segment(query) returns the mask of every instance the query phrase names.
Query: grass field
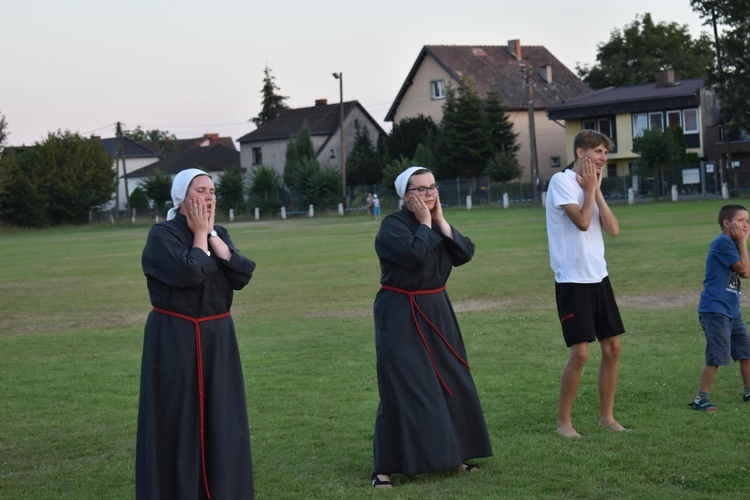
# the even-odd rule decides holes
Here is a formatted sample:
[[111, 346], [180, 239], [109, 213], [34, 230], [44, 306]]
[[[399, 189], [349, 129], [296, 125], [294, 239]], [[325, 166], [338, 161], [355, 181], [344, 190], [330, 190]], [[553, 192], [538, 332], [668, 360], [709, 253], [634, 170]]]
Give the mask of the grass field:
[[[554, 434], [559, 376], [567, 356], [556, 319], [552, 273], [549, 267], [543, 209], [448, 209], [446, 218], [474, 241], [478, 249], [473, 261], [455, 270], [447, 287], [457, 311], [496, 455], [478, 462], [479, 473], [426, 475], [410, 479], [395, 475], [395, 489], [375, 492], [368, 482], [372, 467], [371, 440], [377, 401], [371, 306], [378, 287], [379, 268], [372, 243], [378, 226], [364, 215], [227, 224], [235, 244], [258, 265], [250, 286], [235, 295], [234, 313], [246, 381], [257, 498], [436, 498], [732, 498], [750, 496], [748, 473], [750, 404], [741, 403], [741, 382], [736, 365], [719, 371], [711, 399], [722, 410], [716, 414], [694, 413], [687, 405], [697, 387], [705, 342], [695, 313], [708, 243], [720, 231], [716, 219], [721, 200], [613, 207], [622, 227], [619, 237], [606, 239], [608, 267], [625, 323], [615, 417], [632, 431], [620, 434], [599, 428], [596, 382], [599, 349], [592, 350], [572, 416], [582, 439], [568, 440]], [[12, 499], [125, 499], [134, 497], [134, 453], [142, 329], [150, 306], [139, 260], [149, 226], [91, 226], [38, 231], [4, 230], [0, 239], [0, 497]]]

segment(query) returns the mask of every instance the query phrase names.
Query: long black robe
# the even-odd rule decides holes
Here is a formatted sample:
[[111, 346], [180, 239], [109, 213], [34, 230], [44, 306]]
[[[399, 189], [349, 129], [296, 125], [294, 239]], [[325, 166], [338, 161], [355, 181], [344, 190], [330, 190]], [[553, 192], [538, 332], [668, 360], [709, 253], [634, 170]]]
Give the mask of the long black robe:
[[[442, 385], [415, 325], [409, 297], [403, 293], [381, 289], [375, 299], [374, 310], [378, 384], [380, 397], [374, 432], [374, 471], [380, 474], [402, 473], [407, 475], [448, 470], [458, 467], [468, 459], [491, 456], [492, 449], [476, 388], [469, 370], [447, 347], [424, 318], [418, 315], [423, 334], [440, 375], [453, 395]], [[418, 222], [411, 211], [404, 208], [383, 220], [374, 244], [382, 267], [381, 284], [409, 291], [438, 289], [445, 284], [453, 267], [469, 262], [474, 253], [474, 244], [453, 228], [453, 240], [442, 235], [437, 228], [433, 229]], [[459, 356], [468, 362], [463, 340], [448, 294], [443, 292], [416, 296], [416, 302], [432, 323], [437, 327]]]
[[[152, 311], [146, 322], [143, 349], [136, 454], [136, 499], [206, 499], [202, 469], [199, 431], [200, 425], [195, 327], [191, 321]], [[200, 323], [205, 403], [205, 449], [206, 471], [211, 496], [215, 499], [246, 499], [254, 497], [250, 442], [244, 382], [233, 321], [230, 317]], [[237, 251], [224, 228], [216, 226], [217, 235], [228, 244], [232, 254], [228, 262], [193, 247], [193, 236], [183, 215], [178, 213], [176, 218], [152, 227], [141, 257], [152, 306], [198, 319], [227, 313], [232, 305], [233, 291], [241, 289], [250, 281], [255, 264]]]

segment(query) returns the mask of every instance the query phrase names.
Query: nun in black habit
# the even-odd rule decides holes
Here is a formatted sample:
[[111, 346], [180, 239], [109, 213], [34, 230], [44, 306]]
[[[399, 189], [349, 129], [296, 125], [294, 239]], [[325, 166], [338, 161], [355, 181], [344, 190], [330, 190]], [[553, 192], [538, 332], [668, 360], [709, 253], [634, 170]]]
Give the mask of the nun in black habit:
[[476, 388], [472, 378], [462, 337], [445, 285], [452, 269], [469, 261], [474, 253], [474, 244], [444, 220], [434, 175], [423, 167], [410, 167], [396, 179], [396, 191], [404, 201], [403, 209], [384, 218], [375, 241], [375, 246], [381, 267], [381, 286], [374, 303], [375, 340], [380, 401], [375, 422], [373, 487], [392, 488], [391, 474], [398, 473], [408, 475], [453, 470], [475, 470], [477, 466], [467, 463], [469, 459], [492, 456], [492, 449]]
[[254, 497], [252, 463], [244, 382], [233, 321], [229, 314], [234, 290], [241, 290], [251, 279], [255, 264], [238, 252], [225, 229], [214, 225], [216, 202], [214, 184], [209, 175], [199, 169], [188, 169], [176, 175], [172, 188], [173, 206], [166, 221], [151, 227], [142, 256], [142, 264], [153, 309], [146, 322], [143, 347], [136, 452], [136, 499], [250, 499]]

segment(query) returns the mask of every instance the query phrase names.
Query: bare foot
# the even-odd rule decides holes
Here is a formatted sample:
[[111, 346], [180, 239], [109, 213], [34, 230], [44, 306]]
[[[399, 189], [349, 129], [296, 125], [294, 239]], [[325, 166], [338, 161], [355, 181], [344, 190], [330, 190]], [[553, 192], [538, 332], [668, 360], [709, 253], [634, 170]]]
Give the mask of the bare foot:
[[599, 424], [603, 427], [606, 427], [619, 432], [622, 431], [626, 431], [630, 430], [626, 428], [613, 419], [609, 420], [600, 420]]
[[565, 437], [570, 438], [576, 438], [581, 437], [579, 433], [569, 424], [565, 424], [557, 426], [557, 433]]
[[390, 475], [380, 474], [376, 474], [372, 479], [372, 486], [379, 489], [389, 489], [393, 487]]
[[470, 472], [474, 472], [479, 470], [477, 466], [475, 465], [470, 464], [462, 463], [458, 468], [457, 470], [462, 472], [465, 471]]

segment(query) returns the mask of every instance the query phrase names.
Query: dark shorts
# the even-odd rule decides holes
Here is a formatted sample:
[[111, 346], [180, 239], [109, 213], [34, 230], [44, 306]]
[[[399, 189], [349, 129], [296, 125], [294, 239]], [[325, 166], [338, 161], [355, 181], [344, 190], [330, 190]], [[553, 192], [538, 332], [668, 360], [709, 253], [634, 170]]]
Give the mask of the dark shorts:
[[733, 319], [718, 313], [699, 313], [699, 319], [705, 334], [707, 342], [705, 356], [707, 366], [725, 366], [730, 364], [730, 357], [736, 361], [743, 359], [750, 359], [750, 339], [744, 321], [740, 315]]
[[609, 279], [605, 277], [602, 282], [590, 284], [568, 283], [555, 283], [556, 300], [559, 317], [565, 342], [568, 347], [584, 342], [591, 342], [617, 336], [625, 332], [624, 327]]

